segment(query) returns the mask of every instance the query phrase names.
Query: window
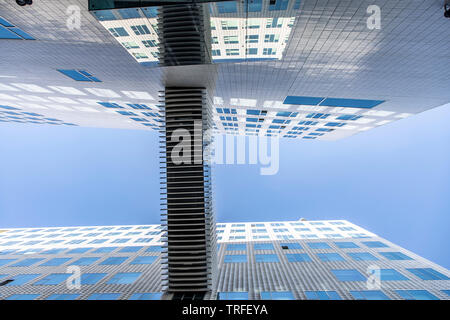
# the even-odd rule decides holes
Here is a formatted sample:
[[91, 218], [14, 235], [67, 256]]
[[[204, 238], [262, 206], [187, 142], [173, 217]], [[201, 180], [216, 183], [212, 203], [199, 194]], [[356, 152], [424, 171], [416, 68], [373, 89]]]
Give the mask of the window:
[[108, 284], [131, 284], [133, 283], [140, 277], [141, 273], [137, 272], [133, 272], [135, 273], [118, 273], [111, 278], [107, 283]]
[[282, 18], [268, 18], [266, 24], [266, 28], [281, 28], [282, 26]]
[[218, 295], [218, 300], [248, 300], [248, 292], [219, 292]]
[[225, 255], [224, 259], [224, 263], [238, 263], [247, 262], [247, 256], [245, 255]]
[[275, 254], [256, 254], [255, 257], [255, 261], [258, 262], [279, 262], [278, 256]]
[[52, 294], [45, 299], [48, 300], [74, 300], [80, 296], [80, 294]]
[[342, 256], [337, 253], [318, 253], [317, 255], [321, 261], [327, 262], [330, 261], [343, 261], [345, 260]]
[[98, 257], [83, 257], [70, 264], [71, 265], [90, 265], [92, 264], [100, 258]]
[[121, 293], [95, 293], [91, 295], [90, 295], [87, 300], [116, 300], [119, 298], [120, 294]]
[[51, 274], [36, 282], [32, 285], [56, 285], [66, 280], [71, 274], [67, 273], [54, 273], [56, 274]]
[[245, 251], [246, 249], [246, 244], [228, 244], [226, 250], [229, 251]]
[[340, 270], [330, 270], [339, 281], [365, 281], [366, 279], [360, 272], [354, 269], [344, 269]]
[[39, 276], [39, 274], [21, 274], [19, 275], [13, 276], [10, 278], [3, 280], [3, 281], [7, 280], [11, 280], [13, 281], [9, 282], [3, 286], [16, 286], [23, 285]]
[[0, 259], [0, 266], [4, 266], [14, 261], [16, 261], [16, 259]]
[[257, 55], [258, 53], [258, 49], [256, 48], [247, 48], [246, 53], [249, 55]]
[[355, 252], [353, 253], [348, 253], [348, 254], [353, 260], [358, 261], [374, 261], [379, 259], [377, 258], [371, 254], [366, 252]]
[[266, 300], [295, 300], [294, 296], [293, 296], [292, 292], [288, 291], [284, 291], [276, 292], [278, 291], [275, 291], [271, 292], [261, 292], [260, 295], [261, 295], [261, 299]]
[[5, 18], [0, 17], [0, 39], [8, 39], [29, 40], [35, 40], [35, 38], [34, 38], [19, 28], [10, 23], [4, 19]]
[[226, 55], [228, 56], [239, 55], [239, 49], [226, 49]]
[[93, 251], [95, 253], [109, 253], [115, 250], [118, 247], [102, 247], [100, 248], [99, 248]]
[[137, 25], [135, 26], [131, 26], [131, 28], [137, 36], [138, 35], [149, 34], [151, 33], [147, 26], [145, 25]]
[[423, 280], [449, 280], [450, 278], [447, 276], [431, 268], [407, 268], [406, 270], [412, 273]]
[[276, 49], [274, 48], [263, 48], [263, 55], [276, 55]]
[[32, 300], [36, 299], [39, 295], [40, 294], [14, 294], [6, 298], [4, 299], [6, 300]]
[[99, 264], [102, 265], [118, 265], [122, 263], [128, 259], [128, 257], [109, 257], [101, 263]]
[[118, 252], [136, 252], [143, 248], [142, 246], [126, 246], [128, 247], [124, 247]]
[[366, 242], [361, 242], [365, 245], [370, 248], [379, 248], [388, 247], [387, 245], [379, 241], [364, 241]]
[[158, 292], [154, 292], [156, 293], [136, 293], [132, 294], [129, 300], [160, 300], [162, 295], [162, 293]]
[[222, 2], [216, 3], [217, 8], [219, 13], [236, 13], [237, 11], [237, 5], [236, 1], [225, 1], [227, 2]]
[[406, 255], [400, 252], [379, 252], [379, 254], [390, 260], [413, 260], [413, 259]]
[[157, 256], [138, 256], [140, 257], [136, 257], [130, 264], [152, 264], [157, 258]]
[[238, 38], [238, 36], [224, 36], [224, 43], [227, 44], [235, 44], [239, 43]]
[[254, 249], [257, 250], [274, 250], [274, 248], [273, 244], [269, 243], [258, 243], [254, 244]]
[[409, 279], [397, 271], [393, 269], [380, 269], [380, 280], [385, 281], [396, 281], [407, 280]]
[[41, 266], [59, 266], [65, 263], [70, 260], [72, 259], [70, 258], [53, 258], [40, 265]]
[[93, 248], [76, 248], [74, 249], [73, 249], [67, 252], [67, 254], [72, 254], [85, 253], [91, 249]]
[[441, 291], [449, 296], [450, 296], [450, 290], [441, 290]]
[[97, 283], [108, 274], [104, 273], [83, 273], [81, 276], [80, 281], [81, 285], [93, 285]]
[[[140, 48], [138, 44], [134, 42], [122, 42], [122, 45], [127, 49], [129, 49]], [[146, 46], [143, 40], [144, 45], [147, 47], [147, 44]]]
[[280, 41], [279, 40], [279, 35], [271, 34], [266, 34], [264, 40], [265, 43], [276, 42]]
[[300, 253], [302, 254], [286, 254], [286, 256], [289, 262], [308, 262], [312, 261], [308, 254], [304, 253]]
[[221, 21], [222, 29], [225, 30], [237, 30], [238, 28], [238, 22], [235, 20], [223, 20]]
[[306, 291], [305, 294], [307, 299], [310, 300], [341, 300], [341, 298], [337, 292], [335, 291]]
[[82, 70], [68, 69], [57, 69], [59, 72], [74, 80], [78, 81], [93, 82], [102, 82], [97, 78], [95, 77], [91, 74], [86, 71]]
[[308, 243], [308, 246], [312, 249], [328, 249], [332, 248], [326, 243], [324, 242], [315, 242], [311, 243]]
[[[117, 239], [111, 242], [114, 243], [125, 243], [129, 241], [131, 239], [129, 238], [120, 238], [122, 239]], [[145, 121], [147, 121], [146, 119]]]
[[31, 259], [26, 259], [12, 265], [10, 266], [13, 267], [23, 267], [30, 266], [34, 264], [43, 260], [45, 259], [39, 258], [29, 258]]
[[162, 251], [162, 247], [158, 246], [151, 246], [147, 248], [146, 252], [160, 252]]
[[259, 35], [257, 34], [253, 35], [246, 35], [246, 43], [258, 43], [259, 39]]
[[334, 243], [337, 247], [342, 249], [351, 248], [359, 248], [359, 246], [352, 242], [334, 242]]
[[368, 291], [350, 291], [351, 295], [357, 300], [390, 300], [382, 291], [376, 290], [370, 290]]
[[289, 6], [289, 0], [278, 0], [273, 4], [269, 4], [269, 11], [287, 10], [288, 4]]
[[438, 298], [426, 290], [396, 290], [396, 293], [406, 300], [439, 300]]
[[285, 250], [290, 249], [302, 249], [302, 246], [298, 243], [280, 243], [281, 248]]
[[220, 50], [218, 49], [214, 50], [212, 50], [212, 56], [220, 56], [221, 54]]

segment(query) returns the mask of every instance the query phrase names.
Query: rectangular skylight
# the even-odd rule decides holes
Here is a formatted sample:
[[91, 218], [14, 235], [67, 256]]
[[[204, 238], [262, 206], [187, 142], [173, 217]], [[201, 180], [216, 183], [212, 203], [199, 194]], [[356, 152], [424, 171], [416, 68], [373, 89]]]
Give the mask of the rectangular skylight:
[[317, 105], [325, 98], [323, 97], [317, 97], [299, 96], [287, 96], [283, 103], [285, 104], [304, 105]]
[[356, 99], [334, 98], [327, 98], [319, 104], [322, 106], [340, 107], [361, 108], [365, 108], [369, 109], [374, 107], [384, 102], [383, 100], [372, 100]]
[[89, 73], [83, 70], [67, 69], [57, 69], [57, 71], [58, 71], [74, 80], [78, 81], [93, 82], [101, 82], [99, 79], [93, 76]]

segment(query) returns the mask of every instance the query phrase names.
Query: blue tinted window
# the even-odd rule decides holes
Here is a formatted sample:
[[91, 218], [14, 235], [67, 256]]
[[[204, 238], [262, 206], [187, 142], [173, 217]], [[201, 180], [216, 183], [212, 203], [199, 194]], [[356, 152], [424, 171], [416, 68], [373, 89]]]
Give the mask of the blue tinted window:
[[255, 261], [258, 262], [279, 262], [278, 256], [275, 254], [256, 254], [255, 257]]
[[130, 264], [150, 264], [154, 262], [157, 258], [157, 256], [138, 256], [140, 257], [136, 257]]
[[219, 292], [218, 295], [218, 300], [248, 300], [248, 292]]
[[118, 9], [118, 11], [121, 17], [124, 19], [136, 18], [140, 18], [141, 17], [139, 13], [138, 9], [134, 8], [127, 8], [125, 9]]
[[91, 249], [93, 248], [76, 248], [74, 249], [73, 249], [67, 252], [69, 254], [84, 253], [90, 250]]
[[311, 261], [311, 259], [308, 254], [304, 253], [299, 253], [301, 254], [286, 254], [286, 256], [289, 262], [307, 262]]
[[369, 253], [365, 252], [356, 252], [354, 253], [348, 253], [349, 256], [356, 261], [371, 261], [378, 260], [376, 257]]
[[400, 296], [406, 300], [439, 300], [438, 298], [426, 290], [396, 290], [396, 291]]
[[5, 284], [5, 286], [14, 286], [23, 285], [39, 276], [39, 274], [19, 274], [21, 275], [11, 276], [9, 279], [14, 281]]
[[146, 252], [160, 252], [162, 251], [162, 247], [158, 246], [151, 246], [147, 248]]
[[56, 285], [66, 280], [71, 274], [65, 273], [54, 273], [56, 274], [51, 274], [38, 281], [33, 284], [35, 285]]
[[136, 293], [132, 294], [129, 300], [160, 300], [162, 295], [162, 293], [158, 292], [154, 292], [156, 293]]
[[38, 295], [40, 294], [14, 294], [8, 297], [4, 299], [6, 300], [33, 300], [40, 296]]
[[413, 260], [410, 257], [400, 252], [379, 252], [379, 254], [390, 260]]
[[345, 260], [342, 256], [337, 253], [318, 253], [317, 255], [321, 261], [327, 262], [328, 261], [343, 261]]
[[133, 283], [140, 277], [141, 273], [137, 272], [133, 272], [135, 273], [118, 273], [111, 278], [107, 283], [108, 284], [131, 284]]
[[112, 12], [111, 10], [100, 10], [98, 11], [91, 11], [96, 18], [100, 21], [107, 21], [116, 20], [116, 18]]
[[115, 250], [118, 247], [102, 247], [100, 248], [99, 248], [93, 251], [95, 253], [109, 253]]
[[51, 259], [40, 265], [43, 266], [59, 266], [67, 262], [68, 261], [72, 259], [70, 258], [55, 258]]
[[360, 300], [390, 300], [382, 291], [376, 290], [370, 290], [366, 291], [350, 291], [351, 294], [355, 299]]
[[308, 300], [341, 300], [341, 298], [337, 292], [335, 291], [306, 291], [305, 294]]
[[258, 243], [254, 244], [254, 249], [257, 250], [274, 250], [274, 248], [273, 244], [269, 243]]
[[4, 266], [12, 262], [18, 260], [16, 259], [0, 259], [0, 266]]
[[67, 69], [57, 69], [59, 72], [74, 80], [78, 81], [91, 82], [102, 82], [90, 74], [87, 72], [83, 70]]
[[104, 273], [83, 273], [81, 276], [80, 281], [81, 285], [91, 285], [95, 284], [105, 277], [108, 274]]
[[289, 4], [289, 0], [278, 0], [274, 3], [276, 4], [269, 4], [269, 11], [287, 10], [288, 4]]
[[365, 281], [366, 279], [360, 272], [354, 269], [345, 269], [341, 270], [331, 270], [331, 271], [339, 281]]
[[262, 292], [260, 293], [261, 297], [261, 299], [266, 300], [293, 300], [295, 299], [292, 293], [293, 292], [287, 291], [280, 292], [274, 291], [272, 292]]
[[380, 280], [385, 281], [390, 281], [405, 280], [409, 280], [406, 277], [397, 271], [393, 269], [381, 269], [379, 270], [380, 274]]
[[218, 9], [218, 12], [221, 13], [236, 13], [237, 11], [237, 3], [234, 1], [227, 1], [223, 2], [219, 2], [216, 4]]
[[302, 249], [302, 246], [298, 243], [280, 243], [280, 245], [282, 248], [283, 249]]
[[122, 263], [128, 259], [128, 257], [109, 257], [101, 263], [99, 264], [104, 265], [118, 265]]
[[100, 259], [99, 257], [83, 257], [79, 259], [72, 263], [70, 264], [73, 265], [90, 265], [94, 263], [96, 261]]
[[246, 244], [228, 244], [226, 250], [229, 251], [241, 251], [246, 250]]
[[129, 247], [125, 247], [118, 251], [121, 252], [136, 252], [143, 248], [142, 246], [127, 246]]
[[224, 260], [225, 263], [234, 263], [247, 262], [247, 256], [245, 255], [225, 255]]
[[450, 296], [450, 290], [441, 290], [441, 291], [449, 296]]
[[247, 8], [248, 12], [260, 12], [262, 9], [262, 0], [246, 0]]
[[342, 248], [359, 248], [359, 246], [352, 242], [334, 242], [337, 247]]
[[95, 293], [91, 295], [90, 295], [88, 299], [86, 300], [116, 300], [120, 297], [120, 293]]
[[80, 296], [80, 294], [53, 294], [46, 298], [46, 300], [74, 300]]
[[57, 254], [62, 252], [67, 249], [65, 248], [56, 248], [48, 250], [42, 252], [42, 254]]
[[368, 247], [373, 248], [377, 248], [388, 247], [387, 245], [379, 241], [368, 241], [364, 242], [361, 242]]
[[327, 243], [323, 242], [317, 242], [313, 243], [308, 243], [308, 246], [313, 249], [329, 249], [330, 247]]
[[29, 258], [31, 259], [26, 259], [19, 262], [10, 266], [14, 267], [29, 266], [30, 266], [34, 264], [43, 260], [45, 259], [39, 258]]
[[409, 268], [405, 270], [407, 270], [423, 280], [449, 280], [450, 278], [447, 276], [431, 268]]
[[11, 31], [7, 28], [4, 27], [0, 25], [0, 39], [23, 39], [15, 33]]

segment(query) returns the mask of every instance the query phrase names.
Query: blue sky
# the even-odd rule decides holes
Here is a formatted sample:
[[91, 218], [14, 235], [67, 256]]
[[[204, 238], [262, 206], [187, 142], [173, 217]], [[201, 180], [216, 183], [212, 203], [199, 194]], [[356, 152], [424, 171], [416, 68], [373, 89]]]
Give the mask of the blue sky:
[[[445, 267], [450, 269], [450, 256], [443, 244], [450, 244], [450, 125], [450, 104], [336, 142], [300, 141], [285, 139], [280, 141], [280, 171], [274, 176], [260, 176], [258, 166], [235, 165], [217, 166], [214, 171], [216, 214], [220, 222], [311, 219], [346, 219]], [[87, 225], [142, 224], [159, 223], [159, 173], [157, 132], [84, 128], [52, 127], [0, 124], [0, 227], [30, 227]]]

